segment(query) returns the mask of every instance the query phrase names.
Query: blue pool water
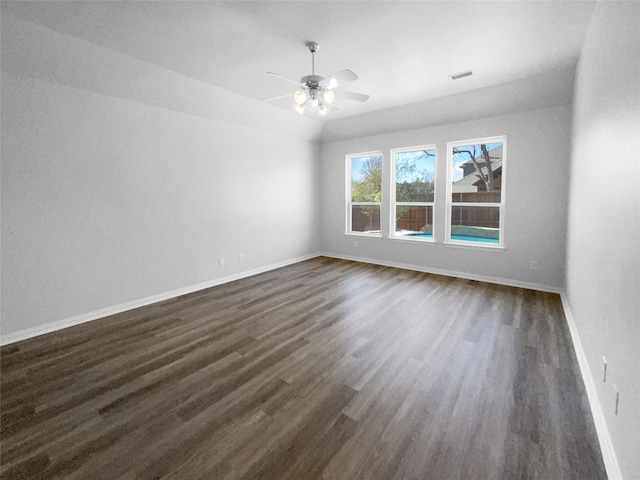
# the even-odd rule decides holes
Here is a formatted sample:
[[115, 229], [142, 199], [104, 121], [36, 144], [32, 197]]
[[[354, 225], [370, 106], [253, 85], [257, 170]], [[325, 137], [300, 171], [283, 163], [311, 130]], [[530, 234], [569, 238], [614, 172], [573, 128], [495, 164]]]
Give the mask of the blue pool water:
[[[498, 239], [492, 238], [480, 237], [464, 235], [457, 235], [453, 234], [451, 238], [454, 240], [466, 241], [488, 243], [497, 244], [499, 243]], [[432, 234], [418, 233], [409, 234], [406, 236], [429, 238], [433, 238]]]

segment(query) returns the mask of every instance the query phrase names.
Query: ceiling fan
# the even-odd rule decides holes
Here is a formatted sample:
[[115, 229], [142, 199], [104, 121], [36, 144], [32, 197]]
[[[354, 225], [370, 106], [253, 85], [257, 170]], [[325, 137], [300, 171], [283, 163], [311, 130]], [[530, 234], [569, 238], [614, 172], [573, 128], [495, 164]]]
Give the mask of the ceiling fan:
[[[271, 72], [267, 72], [268, 74], [297, 85], [300, 88], [293, 94], [295, 102], [294, 107], [298, 113], [303, 114], [308, 107], [310, 111], [315, 111], [322, 116], [327, 114], [331, 108], [327, 106], [332, 104], [336, 97], [355, 101], [364, 102], [369, 99], [369, 95], [333, 89], [341, 87], [345, 84], [359, 79], [357, 75], [349, 69], [344, 70], [326, 78], [315, 74], [315, 54], [319, 49], [318, 43], [314, 42], [310, 42], [306, 45], [312, 55], [312, 73], [301, 78], [299, 82], [288, 78], [276, 73]], [[289, 94], [281, 95], [262, 99], [262, 101], [270, 101], [291, 96], [290, 92]]]

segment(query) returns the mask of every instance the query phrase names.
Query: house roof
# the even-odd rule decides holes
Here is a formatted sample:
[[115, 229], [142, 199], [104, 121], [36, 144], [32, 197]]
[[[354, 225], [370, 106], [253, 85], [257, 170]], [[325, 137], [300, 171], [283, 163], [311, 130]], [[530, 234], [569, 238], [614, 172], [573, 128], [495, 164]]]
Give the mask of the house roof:
[[[481, 178], [475, 170], [472, 173], [453, 183], [453, 193], [472, 192], [478, 191], [475, 185]], [[501, 145], [489, 151], [491, 161], [492, 171], [495, 172], [502, 167], [503, 151], [502, 143]], [[476, 157], [475, 157], [483, 175], [487, 175], [487, 167], [485, 162], [481, 155]], [[467, 166], [473, 163], [470, 160], [460, 165], [462, 166]]]

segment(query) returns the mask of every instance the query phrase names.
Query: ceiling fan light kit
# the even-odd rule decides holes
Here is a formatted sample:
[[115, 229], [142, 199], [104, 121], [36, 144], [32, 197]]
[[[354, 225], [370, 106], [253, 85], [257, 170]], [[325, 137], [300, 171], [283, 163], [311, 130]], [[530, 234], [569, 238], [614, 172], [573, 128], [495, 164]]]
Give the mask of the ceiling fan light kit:
[[[347, 99], [363, 102], [367, 100], [370, 96], [358, 93], [338, 91], [334, 92], [334, 89], [339, 87], [346, 83], [354, 81], [358, 79], [357, 75], [348, 69], [325, 78], [315, 74], [315, 54], [319, 48], [318, 42], [310, 42], [306, 45], [312, 56], [312, 73], [301, 78], [299, 82], [294, 81], [275, 73], [269, 72], [268, 73], [289, 82], [298, 84], [299, 89], [294, 94], [294, 108], [298, 113], [303, 114], [307, 111], [314, 112], [321, 116], [327, 115], [329, 107], [335, 100], [336, 96], [342, 96]], [[289, 95], [280, 96], [263, 99], [265, 101], [273, 100], [288, 96]]]

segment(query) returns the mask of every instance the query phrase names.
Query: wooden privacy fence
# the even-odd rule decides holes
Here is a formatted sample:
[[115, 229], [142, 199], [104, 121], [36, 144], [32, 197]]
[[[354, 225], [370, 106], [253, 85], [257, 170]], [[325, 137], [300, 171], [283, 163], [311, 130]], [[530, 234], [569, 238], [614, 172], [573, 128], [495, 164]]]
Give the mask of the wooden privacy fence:
[[469, 203], [492, 203], [496, 205], [496, 208], [452, 205], [452, 216], [451, 225], [458, 225], [484, 227], [495, 228], [499, 228], [499, 205], [501, 198], [500, 190], [488, 192], [484, 191], [476, 192], [452, 193], [452, 202]]
[[[452, 225], [459, 225], [483, 227], [495, 228], [499, 227], [499, 207], [494, 208], [468, 207], [452, 206]], [[424, 207], [417, 207], [404, 212], [397, 220], [396, 228], [401, 230], [420, 231], [424, 226], [433, 224], [432, 209]]]
[[500, 203], [501, 197], [501, 192], [498, 190], [489, 192], [485, 191], [475, 192], [453, 193], [452, 196], [452, 202], [473, 203]]
[[[452, 225], [459, 225], [495, 228], [499, 228], [499, 206], [501, 191], [492, 192], [469, 192], [452, 194], [452, 201], [456, 203], [452, 207]], [[400, 230], [415, 231], [420, 231], [424, 226], [433, 224], [433, 211], [431, 207], [421, 206], [411, 207], [406, 205], [407, 210], [403, 212], [396, 220], [396, 228]], [[352, 231], [380, 231], [380, 212], [366, 207], [358, 208], [354, 207], [352, 211]], [[494, 203], [496, 207], [477, 207], [470, 205], [459, 205], [459, 203]]]
[[452, 208], [452, 216], [451, 225], [476, 226], [478, 227], [499, 228], [499, 208], [497, 204], [495, 208], [478, 207], [453, 205]]
[[420, 207], [404, 207], [410, 209], [402, 213], [402, 214], [396, 221], [396, 228], [400, 230], [419, 231], [426, 225], [433, 225], [433, 212], [431, 207], [422, 206]]
[[354, 206], [352, 210], [352, 231], [360, 232], [371, 231], [380, 231], [380, 214], [379, 210], [375, 211], [373, 208], [359, 207]]

